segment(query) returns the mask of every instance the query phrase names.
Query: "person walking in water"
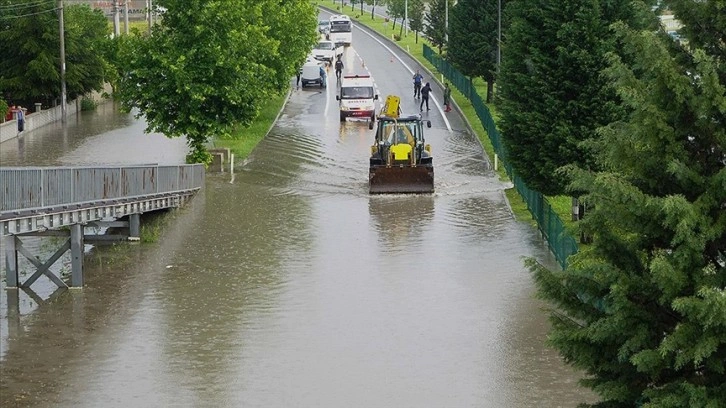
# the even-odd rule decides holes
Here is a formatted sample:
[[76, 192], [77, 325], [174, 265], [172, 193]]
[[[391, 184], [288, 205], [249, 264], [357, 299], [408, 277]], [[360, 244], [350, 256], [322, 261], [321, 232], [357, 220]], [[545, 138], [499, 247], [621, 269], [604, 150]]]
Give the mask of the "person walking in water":
[[427, 82], [423, 88], [421, 88], [420, 93], [421, 96], [420, 111], [423, 111], [424, 102], [426, 106], [426, 111], [430, 111], [429, 104], [429, 97], [431, 90], [430, 84]]
[[340, 80], [342, 73], [343, 67], [344, 69], [344, 64], [342, 63], [341, 56], [338, 56], [338, 57], [335, 63], [335, 70], [337, 79]]
[[416, 72], [413, 77], [414, 87], [414, 98], [421, 98], [421, 88], [423, 77], [417, 69]]
[[451, 111], [450, 103], [451, 99], [451, 90], [448, 83], [445, 83], [445, 87], [443, 97], [443, 102], [445, 106], [445, 112], [447, 112]]

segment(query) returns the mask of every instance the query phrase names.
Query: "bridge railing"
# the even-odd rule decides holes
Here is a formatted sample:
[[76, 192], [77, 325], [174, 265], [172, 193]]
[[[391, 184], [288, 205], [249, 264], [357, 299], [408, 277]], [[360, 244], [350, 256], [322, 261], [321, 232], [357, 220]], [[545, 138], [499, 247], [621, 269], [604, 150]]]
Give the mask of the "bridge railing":
[[38, 209], [72, 204], [89, 203], [99, 201], [168, 194], [199, 189], [204, 185], [205, 167], [199, 163], [194, 165], [175, 165], [169, 166], [149, 165], [102, 167], [0, 167], [0, 214], [10, 211]]

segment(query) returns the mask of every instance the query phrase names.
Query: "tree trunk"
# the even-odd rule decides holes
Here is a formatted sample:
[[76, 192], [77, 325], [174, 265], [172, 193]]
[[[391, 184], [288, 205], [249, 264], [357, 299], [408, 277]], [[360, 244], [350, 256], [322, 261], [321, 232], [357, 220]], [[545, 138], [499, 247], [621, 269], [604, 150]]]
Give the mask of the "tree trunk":
[[402, 21], [400, 25], [400, 29], [399, 38], [403, 39], [403, 32], [404, 24], [405, 20], [402, 19]]
[[486, 103], [488, 104], [492, 102], [494, 87], [494, 79], [490, 77], [487, 81], [487, 88]]
[[396, 19], [394, 16], [392, 30], [394, 30], [395, 32]]

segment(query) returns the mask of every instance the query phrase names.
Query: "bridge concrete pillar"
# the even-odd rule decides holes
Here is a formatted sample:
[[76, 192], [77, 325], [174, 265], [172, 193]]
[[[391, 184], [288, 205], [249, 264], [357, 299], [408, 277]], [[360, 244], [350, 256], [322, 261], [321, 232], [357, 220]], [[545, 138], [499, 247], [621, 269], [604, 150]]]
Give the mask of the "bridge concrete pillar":
[[129, 240], [140, 240], [140, 213], [134, 214], [129, 214]]
[[84, 283], [83, 270], [84, 241], [82, 224], [73, 224], [70, 228], [71, 271], [71, 287], [83, 287]]
[[19, 280], [18, 272], [18, 258], [16, 244], [16, 237], [13, 235], [7, 235], [2, 237], [4, 247], [5, 251], [6, 285], [8, 289], [17, 289]]

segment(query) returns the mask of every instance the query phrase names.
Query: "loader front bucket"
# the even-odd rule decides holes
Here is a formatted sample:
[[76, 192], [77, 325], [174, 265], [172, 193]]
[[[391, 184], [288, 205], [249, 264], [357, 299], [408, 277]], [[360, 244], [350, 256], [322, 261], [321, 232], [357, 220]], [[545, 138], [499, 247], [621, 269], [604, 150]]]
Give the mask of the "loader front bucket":
[[369, 175], [369, 192], [372, 194], [393, 194], [414, 193], [425, 194], [434, 192], [433, 167], [422, 166], [412, 167], [400, 167], [394, 166], [388, 167], [382, 166], [380, 167], [371, 167]]

